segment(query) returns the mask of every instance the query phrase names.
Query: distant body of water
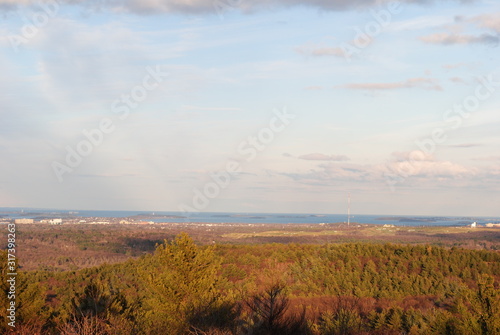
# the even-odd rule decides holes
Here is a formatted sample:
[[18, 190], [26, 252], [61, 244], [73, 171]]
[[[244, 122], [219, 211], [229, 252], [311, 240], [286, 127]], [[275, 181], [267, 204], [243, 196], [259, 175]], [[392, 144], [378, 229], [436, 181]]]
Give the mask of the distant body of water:
[[[104, 211], [82, 210], [77, 211], [18, 208], [0, 208], [0, 217], [9, 218], [22, 218], [69, 217], [73, 216], [78, 217], [132, 217], [138, 215], [149, 216], [144, 220], [159, 222], [191, 222], [214, 223], [227, 223], [298, 224], [339, 223], [347, 221], [347, 214], [302, 214], [270, 213], [238, 213], [210, 212], [194, 213], [172, 212], [126, 211]], [[492, 223], [500, 223], [500, 217], [465, 217], [443, 216], [417, 216], [373, 215], [351, 215], [350, 223], [383, 224], [391, 224], [399, 226], [427, 226], [470, 225], [473, 221], [479, 224]]]

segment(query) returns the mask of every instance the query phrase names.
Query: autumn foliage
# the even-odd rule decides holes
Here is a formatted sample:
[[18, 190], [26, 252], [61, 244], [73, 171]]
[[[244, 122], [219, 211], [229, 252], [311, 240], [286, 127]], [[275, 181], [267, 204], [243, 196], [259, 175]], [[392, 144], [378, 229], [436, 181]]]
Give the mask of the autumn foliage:
[[[419, 245], [403, 245], [362, 243], [313, 245], [305, 244], [214, 245], [200, 247], [186, 234], [181, 234], [173, 239], [159, 244], [154, 253], [120, 263], [64, 272], [39, 271], [21, 272], [19, 279], [18, 321], [14, 330], [4, 322], [0, 325], [0, 334], [135, 334], [193, 334], [276, 335], [385, 334], [500, 334], [500, 253], [493, 251], [482, 251]], [[0, 286], [4, 292], [0, 298], [5, 305], [5, 283], [6, 269], [4, 265]], [[5, 321], [5, 308], [1, 308], [0, 314]]]

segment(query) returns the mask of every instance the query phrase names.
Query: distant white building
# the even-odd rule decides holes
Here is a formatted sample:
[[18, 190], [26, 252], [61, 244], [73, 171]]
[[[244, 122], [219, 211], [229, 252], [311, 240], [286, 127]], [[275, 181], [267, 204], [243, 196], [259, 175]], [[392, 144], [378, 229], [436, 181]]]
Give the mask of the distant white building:
[[477, 222], [473, 222], [471, 225], [471, 228], [476, 228], [477, 226]]
[[49, 219], [49, 224], [57, 225], [62, 224], [62, 219], [51, 219], [50, 221]]

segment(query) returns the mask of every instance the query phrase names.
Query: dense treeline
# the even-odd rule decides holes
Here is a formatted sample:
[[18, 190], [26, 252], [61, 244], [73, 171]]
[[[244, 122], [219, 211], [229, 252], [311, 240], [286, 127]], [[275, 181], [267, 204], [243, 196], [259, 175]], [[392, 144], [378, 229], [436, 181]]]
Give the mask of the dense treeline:
[[363, 242], [382, 244], [386, 243], [409, 244], [425, 244], [441, 247], [458, 247], [477, 250], [500, 250], [500, 229], [434, 226], [420, 227], [384, 227], [380, 225], [354, 224], [350, 227], [340, 223], [334, 223], [322, 225], [314, 224], [233, 224], [174, 223], [154, 225], [128, 225], [124, 224], [108, 225], [78, 224], [56, 225], [28, 224], [20, 226], [15, 241], [23, 247], [18, 250], [18, 256], [23, 270], [30, 271], [38, 270], [54, 272], [65, 271], [74, 271], [84, 268], [124, 262], [131, 258], [135, 258], [154, 252], [156, 244], [161, 243], [166, 239], [172, 239], [181, 232], [187, 232], [198, 244], [210, 244], [214, 241], [221, 244], [267, 244], [274, 243], [287, 244], [291, 243], [306, 244], [346, 243]]
[[[17, 301], [16, 326], [14, 331], [3, 321], [0, 333], [15, 332], [22, 334], [296, 334], [500, 334], [500, 253], [491, 251], [479, 251], [456, 248], [447, 249], [431, 246], [414, 246], [363, 243], [312, 245], [296, 244], [232, 245], [197, 246], [188, 235], [182, 234], [159, 245], [154, 253], [122, 263], [66, 272], [20, 272], [17, 279]], [[1, 283], [3, 306], [7, 306], [8, 285], [6, 281], [7, 267], [3, 265]], [[1, 309], [2, 320], [6, 320], [6, 308]]]

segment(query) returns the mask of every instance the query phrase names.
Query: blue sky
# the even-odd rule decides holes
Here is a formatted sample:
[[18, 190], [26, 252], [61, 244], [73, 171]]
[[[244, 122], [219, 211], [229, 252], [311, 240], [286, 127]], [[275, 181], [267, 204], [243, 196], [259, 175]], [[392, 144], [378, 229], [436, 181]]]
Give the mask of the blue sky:
[[77, 5], [64, 0], [47, 2], [0, 0], [0, 207], [42, 207], [46, 208], [274, 212], [345, 213], [347, 193], [351, 193], [353, 213], [363, 214], [500, 216], [500, 165], [500, 4], [495, 1], [411, 1], [337, 0], [333, 1], [233, 0], [148, 0], [87, 1]]

